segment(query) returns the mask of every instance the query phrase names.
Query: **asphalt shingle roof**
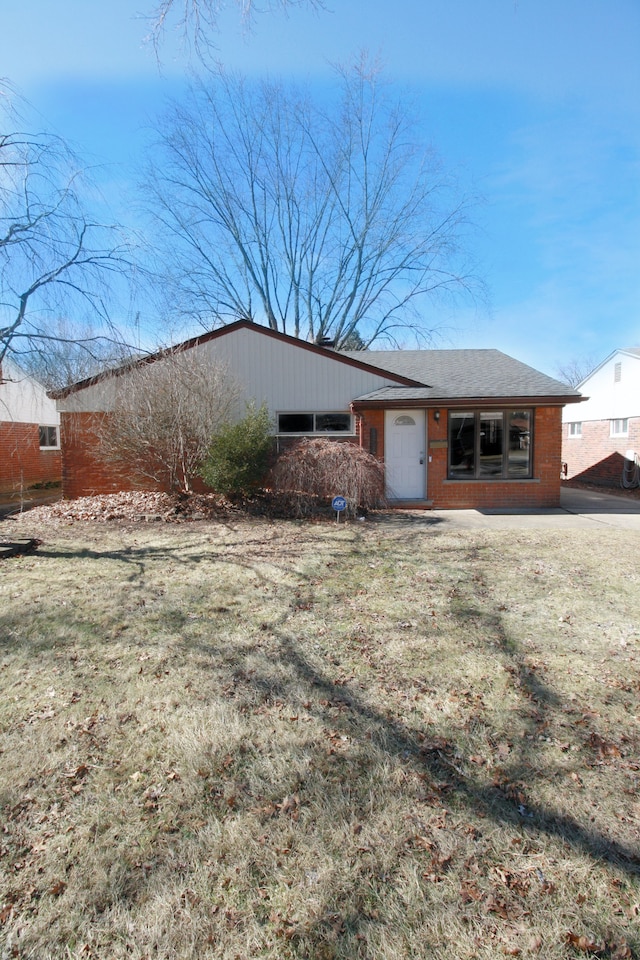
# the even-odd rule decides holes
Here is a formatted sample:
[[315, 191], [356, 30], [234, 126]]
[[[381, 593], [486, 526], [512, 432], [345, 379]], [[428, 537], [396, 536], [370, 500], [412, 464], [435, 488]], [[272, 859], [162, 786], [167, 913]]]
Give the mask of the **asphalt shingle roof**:
[[562, 397], [579, 396], [578, 391], [497, 350], [491, 349], [460, 349], [456, 350], [351, 351], [340, 351], [342, 355], [371, 364], [387, 371], [414, 379], [423, 386], [417, 387], [386, 387], [358, 399], [394, 399], [398, 400], [421, 399], [451, 399], [505, 397]]

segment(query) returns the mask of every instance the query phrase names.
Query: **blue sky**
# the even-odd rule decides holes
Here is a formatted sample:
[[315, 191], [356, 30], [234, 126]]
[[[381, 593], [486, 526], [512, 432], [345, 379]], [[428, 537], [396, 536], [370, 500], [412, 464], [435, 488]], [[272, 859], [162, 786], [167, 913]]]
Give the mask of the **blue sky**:
[[[251, 34], [242, 34], [235, 9], [222, 15], [218, 40], [219, 57], [228, 66], [325, 83], [335, 62], [346, 62], [363, 49], [381, 58], [390, 77], [411, 90], [433, 145], [467, 190], [481, 197], [469, 246], [488, 291], [487, 303], [441, 309], [442, 346], [496, 347], [553, 375], [567, 360], [588, 357], [598, 362], [619, 346], [640, 345], [640, 0], [380, 0], [327, 0], [327, 11], [260, 16]], [[46, 124], [70, 141], [89, 163], [101, 164], [100, 182], [118, 218], [126, 218], [137, 177], [135, 170], [149, 128], [167, 96], [178, 94], [191, 66], [175, 37], [168, 35], [159, 66], [150, 45], [145, 43], [147, 0], [23, 0], [0, 9], [0, 76], [8, 78]]]

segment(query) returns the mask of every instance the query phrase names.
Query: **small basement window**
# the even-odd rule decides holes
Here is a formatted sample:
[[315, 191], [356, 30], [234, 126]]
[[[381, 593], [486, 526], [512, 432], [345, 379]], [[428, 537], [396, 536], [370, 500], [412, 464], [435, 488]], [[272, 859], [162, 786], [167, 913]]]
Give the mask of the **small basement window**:
[[58, 431], [57, 426], [44, 426], [42, 424], [39, 428], [39, 444], [40, 448], [59, 448]]
[[278, 413], [278, 434], [320, 434], [353, 433], [352, 415], [348, 413], [334, 412], [312, 413], [293, 413]]

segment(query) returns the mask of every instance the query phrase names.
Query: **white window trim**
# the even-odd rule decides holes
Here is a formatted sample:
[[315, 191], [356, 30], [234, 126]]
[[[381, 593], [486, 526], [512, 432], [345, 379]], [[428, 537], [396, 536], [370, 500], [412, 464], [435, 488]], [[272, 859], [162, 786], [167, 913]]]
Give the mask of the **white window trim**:
[[[349, 411], [341, 410], [282, 410], [277, 412], [276, 417], [276, 422], [278, 429], [276, 436], [280, 438], [293, 437], [352, 437], [356, 435], [355, 426], [355, 417]], [[279, 422], [280, 416], [287, 416], [289, 415], [313, 416], [315, 425], [315, 417], [319, 416], [332, 415], [349, 416], [351, 425], [349, 430], [328, 431], [324, 430], [302, 431], [297, 432], [283, 431], [279, 431]]]
[[582, 435], [582, 422], [580, 421], [568, 422], [568, 439], [581, 439]]
[[[629, 422], [628, 418], [616, 418], [610, 420], [610, 437], [627, 437], [630, 433], [628, 428]], [[621, 429], [616, 429], [616, 425], [621, 424]]]
[[40, 445], [39, 448], [41, 450], [60, 450], [60, 429], [59, 425], [55, 424], [39, 424], [39, 428], [55, 429], [56, 433], [56, 443], [53, 445]]

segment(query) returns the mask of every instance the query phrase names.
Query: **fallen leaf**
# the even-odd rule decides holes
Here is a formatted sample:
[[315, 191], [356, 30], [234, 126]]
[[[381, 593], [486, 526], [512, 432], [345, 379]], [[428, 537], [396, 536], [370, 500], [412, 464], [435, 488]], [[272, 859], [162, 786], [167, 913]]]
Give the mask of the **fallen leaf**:
[[613, 951], [610, 955], [611, 960], [633, 960], [633, 955], [631, 950], [626, 941], [622, 941], [617, 945], [612, 943], [610, 947]]
[[587, 953], [598, 953], [603, 952], [604, 948], [602, 945], [598, 945], [595, 941], [584, 935], [577, 935], [571, 932], [566, 933], [566, 942], [579, 951]]
[[462, 882], [460, 890], [460, 895], [464, 903], [467, 903], [481, 900], [483, 895], [478, 889], [476, 885], [468, 882]]
[[611, 758], [612, 757], [617, 758], [621, 757], [621, 752], [617, 745], [610, 741], [605, 740], [597, 734], [592, 733], [589, 740], [591, 745], [597, 752], [601, 759]]

